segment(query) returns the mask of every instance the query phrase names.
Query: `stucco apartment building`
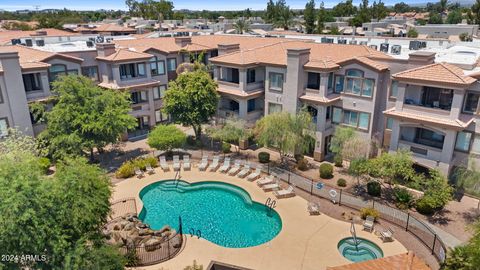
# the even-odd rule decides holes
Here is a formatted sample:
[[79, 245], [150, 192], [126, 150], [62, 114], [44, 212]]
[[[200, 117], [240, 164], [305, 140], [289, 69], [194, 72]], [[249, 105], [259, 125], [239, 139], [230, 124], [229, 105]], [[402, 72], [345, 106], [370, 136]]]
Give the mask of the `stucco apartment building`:
[[[138, 124], [137, 129], [128, 133], [131, 138], [145, 135], [152, 126], [170, 119], [161, 111], [163, 98], [169, 80], [175, 79], [178, 65], [191, 61], [191, 56], [204, 54], [203, 62], [212, 66], [212, 76], [218, 83], [218, 91], [221, 97], [218, 107], [217, 117], [239, 117], [252, 124], [264, 115], [279, 111], [296, 112], [304, 106], [312, 115], [316, 128], [315, 137], [316, 143], [310, 154], [318, 161], [330, 156], [329, 145], [336, 126], [343, 125], [353, 127], [359, 135], [365, 138], [379, 140], [390, 152], [402, 148], [410, 150], [418, 164], [430, 168], [437, 168], [448, 175], [454, 166], [466, 166], [468, 159], [480, 153], [480, 130], [476, 125], [480, 93], [479, 76], [467, 70], [476, 67], [460, 67], [446, 63], [435, 63], [435, 54], [420, 51], [412, 53], [405, 59], [397, 59], [364, 45], [323, 44], [302, 40], [219, 35], [116, 40], [111, 43], [98, 43], [94, 49], [58, 53], [44, 52], [21, 46], [0, 47], [0, 86], [2, 93], [0, 104], [0, 134], [9, 126], [17, 126], [37, 135], [36, 124], [31, 122], [27, 103], [50, 96], [49, 83], [61, 74], [77, 73], [86, 75], [97, 81], [100, 87], [131, 92], [132, 106], [131, 114], [137, 118]], [[29, 90], [36, 77], [41, 78], [41, 90]], [[35, 58], [30, 55], [40, 55]]]

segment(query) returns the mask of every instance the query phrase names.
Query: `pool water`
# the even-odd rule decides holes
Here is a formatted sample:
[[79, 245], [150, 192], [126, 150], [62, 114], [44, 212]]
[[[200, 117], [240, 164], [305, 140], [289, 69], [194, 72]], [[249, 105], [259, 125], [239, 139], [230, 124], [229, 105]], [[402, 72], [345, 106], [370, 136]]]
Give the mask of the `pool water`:
[[368, 240], [361, 238], [357, 238], [358, 246], [355, 245], [353, 237], [349, 237], [341, 240], [338, 244], [338, 249], [342, 255], [349, 260], [353, 262], [358, 262], [381, 258], [383, 257], [383, 252], [379, 246], [372, 242]]
[[167, 180], [154, 183], [144, 188], [140, 193], [140, 197], [144, 205], [139, 217], [154, 230], [169, 225], [178, 231], [179, 225], [179, 216], [181, 216], [183, 233], [198, 236], [223, 247], [240, 248], [256, 246], [272, 240], [280, 231], [282, 226], [281, 218], [275, 210], [271, 210], [262, 204], [252, 201], [249, 194], [244, 190], [236, 186], [225, 183], [209, 181], [190, 184], [184, 181]]

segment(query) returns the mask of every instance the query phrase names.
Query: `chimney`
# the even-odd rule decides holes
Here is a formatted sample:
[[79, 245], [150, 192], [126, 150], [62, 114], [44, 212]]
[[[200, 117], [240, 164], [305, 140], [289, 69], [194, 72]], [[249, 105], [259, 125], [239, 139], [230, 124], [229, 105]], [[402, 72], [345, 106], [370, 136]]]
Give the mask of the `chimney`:
[[292, 113], [296, 113], [300, 105], [298, 103], [298, 99], [303, 93], [306, 79], [306, 74], [303, 67], [309, 60], [310, 52], [310, 48], [293, 48], [291, 49], [287, 49], [287, 71], [284, 77], [284, 89], [289, 89], [286, 91], [284, 90], [284, 98], [283, 107], [285, 111]]
[[240, 51], [240, 45], [237, 43], [225, 43], [221, 44], [218, 44], [218, 55], [222, 55], [231, 53]]
[[97, 43], [96, 45], [97, 51], [97, 55], [100, 57], [106, 57], [116, 52], [115, 45], [114, 43]]
[[408, 63], [411, 65], [420, 66], [424, 65], [433, 64], [434, 62], [436, 53], [435, 52], [417, 51], [409, 54]]
[[175, 37], [175, 44], [183, 48], [184, 47], [192, 43], [192, 41], [191, 37]]

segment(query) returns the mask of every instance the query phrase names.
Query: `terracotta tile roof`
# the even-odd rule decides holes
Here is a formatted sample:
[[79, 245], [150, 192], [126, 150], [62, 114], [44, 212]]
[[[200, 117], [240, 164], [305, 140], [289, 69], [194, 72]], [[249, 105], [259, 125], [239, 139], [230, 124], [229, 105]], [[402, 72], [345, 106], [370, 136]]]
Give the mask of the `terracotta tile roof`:
[[61, 30], [48, 28], [46, 29], [40, 29], [32, 31], [0, 31], [0, 45], [5, 45], [10, 44], [11, 40], [12, 39], [23, 38], [35, 36], [39, 36], [38, 33], [42, 32], [46, 32], [46, 36], [68, 36], [77, 35], [77, 34]]
[[411, 251], [402, 254], [390, 256], [383, 258], [350, 264], [341, 266], [333, 267], [327, 267], [327, 270], [430, 270], [432, 269], [428, 266], [419, 258]]
[[320, 69], [325, 70], [335, 70], [339, 68], [340, 66], [334, 62], [330, 60], [311, 60], [304, 65], [304, 68]]
[[257, 90], [245, 92], [246, 91], [235, 90], [226, 88], [222, 88], [220, 84], [217, 90], [217, 91], [223, 94], [231, 95], [236, 97], [245, 98], [250, 98], [257, 97], [263, 95], [264, 91], [265, 90]]
[[83, 59], [63, 54], [50, 52], [39, 50], [21, 45], [17, 45], [13, 46], [0, 46], [0, 52], [17, 52], [19, 57], [20, 66], [24, 69], [46, 68], [50, 66], [46, 61], [50, 59], [58, 57], [59, 58], [63, 58], [71, 61], [78, 62], [82, 62]]
[[141, 79], [137, 80], [131, 80], [115, 82], [103, 82], [99, 84], [97, 84], [101, 87], [118, 90], [119, 89], [137, 88], [144, 87], [150, 87], [160, 85], [161, 82], [157, 80], [153, 79]]
[[352, 62], [358, 62], [361, 64], [365, 65], [374, 69], [375, 70], [379, 71], [383, 71], [389, 69], [389, 66], [375, 61], [365, 56], [362, 56], [358, 57], [354, 57], [350, 59], [348, 59], [344, 61], [339, 62], [339, 64], [344, 64]]
[[86, 27], [82, 26], [75, 29], [73, 30], [76, 32], [127, 32], [136, 33], [136, 30], [131, 28], [125, 27], [117, 24], [111, 23], [113, 24], [103, 24], [93, 25], [93, 27]]
[[420, 83], [424, 82], [436, 84], [453, 86], [460, 87], [466, 87], [470, 85], [476, 81], [476, 79], [465, 75], [462, 69], [454, 65], [446, 63], [436, 63], [400, 72], [393, 75], [393, 78], [400, 81], [404, 81], [412, 83]]
[[299, 100], [307, 101], [315, 103], [324, 105], [328, 105], [340, 100], [342, 100], [341, 99], [340, 95], [336, 94], [337, 95], [331, 95], [328, 97], [324, 97], [317, 95], [303, 95], [299, 97], [301, 99]]
[[153, 55], [141, 52], [139, 52], [127, 49], [117, 49], [116, 52], [108, 56], [104, 57], [96, 57], [97, 60], [107, 61], [114, 62], [119, 62], [133, 60], [137, 60], [148, 59], [152, 57]]
[[474, 116], [472, 115], [461, 114], [459, 119], [450, 119], [447, 117], [440, 117], [428, 116], [424, 114], [419, 114], [418, 112], [398, 111], [394, 108], [382, 112], [387, 116], [398, 119], [402, 119], [407, 120], [418, 123], [425, 123], [444, 128], [448, 128], [456, 130], [462, 130], [468, 127], [474, 120]]

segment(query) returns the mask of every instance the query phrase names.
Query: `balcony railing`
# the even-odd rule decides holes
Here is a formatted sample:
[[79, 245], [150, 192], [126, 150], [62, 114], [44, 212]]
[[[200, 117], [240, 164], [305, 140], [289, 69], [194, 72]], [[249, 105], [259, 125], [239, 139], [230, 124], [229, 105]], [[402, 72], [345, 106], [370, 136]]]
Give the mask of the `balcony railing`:
[[414, 156], [418, 156], [429, 159], [430, 160], [437, 161], [441, 160], [442, 154], [442, 149], [409, 141], [404, 140], [400, 140], [399, 143], [398, 148], [401, 149], [406, 149], [412, 152]]

